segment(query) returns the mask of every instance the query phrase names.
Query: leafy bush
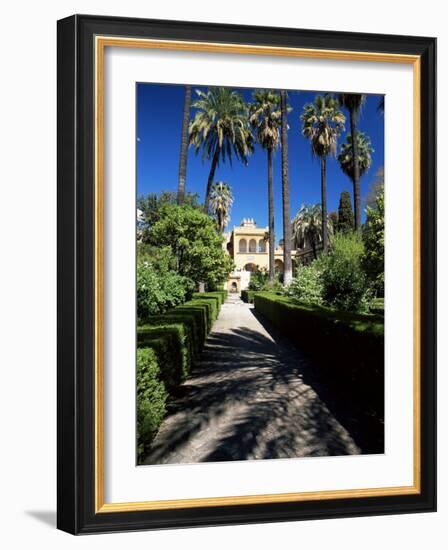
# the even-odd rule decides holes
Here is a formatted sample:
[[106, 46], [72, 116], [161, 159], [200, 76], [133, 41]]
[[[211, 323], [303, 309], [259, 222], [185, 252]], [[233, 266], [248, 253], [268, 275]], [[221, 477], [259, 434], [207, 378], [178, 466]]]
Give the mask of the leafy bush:
[[362, 260], [363, 267], [370, 281], [375, 294], [380, 297], [384, 296], [384, 187], [381, 186], [375, 200], [375, 208], [367, 206], [367, 218], [364, 230], [364, 237], [365, 251]]
[[321, 279], [323, 287], [323, 299], [324, 303], [337, 309], [351, 311], [365, 311], [368, 304], [367, 300], [368, 286], [361, 262], [364, 252], [363, 242], [355, 232], [351, 234], [337, 234], [333, 240], [331, 250], [328, 255], [322, 258], [322, 268]]
[[[152, 242], [151, 233], [151, 228], [156, 222], [160, 220], [162, 208], [166, 205], [176, 205], [178, 199], [177, 192], [167, 191], [163, 191], [159, 193], [149, 193], [148, 195], [138, 197], [137, 202], [137, 207], [141, 212], [141, 216], [137, 224], [137, 233], [143, 243]], [[199, 195], [187, 192], [184, 197], [184, 204], [194, 208], [202, 210], [203, 206], [199, 202]]]
[[164, 384], [160, 379], [159, 367], [156, 354], [153, 349], [149, 348], [137, 349], [137, 432], [138, 436], [137, 449], [139, 459], [144, 456], [146, 442], [151, 441], [158, 429], [166, 413], [166, 406], [167, 394]]
[[291, 283], [284, 290], [284, 294], [289, 297], [298, 302], [309, 304], [314, 304], [321, 305], [323, 302], [322, 294], [323, 296], [322, 270], [322, 262], [316, 260], [308, 266], [301, 266], [297, 269], [296, 274]]
[[[220, 307], [227, 295], [226, 291], [194, 294], [193, 299], [170, 310], [160, 315], [151, 316], [145, 324], [138, 327], [137, 336], [138, 357], [141, 350], [150, 350], [149, 359], [144, 360], [157, 365], [157, 379], [163, 386], [168, 397], [173, 394], [191, 370], [194, 360], [202, 350], [206, 337], [218, 315]], [[137, 391], [137, 411], [143, 411], [138, 418], [146, 418], [146, 420], [139, 421], [139, 438], [138, 442], [139, 456], [139, 463], [143, 461], [145, 454], [156, 432], [153, 426], [160, 426], [159, 413], [162, 409], [152, 403], [160, 404], [160, 387], [154, 383], [150, 386], [155, 392], [153, 398], [150, 389], [145, 393]], [[145, 410], [149, 416], [154, 411], [153, 419], [147, 418]], [[151, 373], [155, 372], [155, 367], [151, 367]], [[142, 402], [148, 401], [149, 405]]]
[[190, 296], [193, 289], [194, 283], [187, 277], [180, 275], [173, 270], [173, 266], [175, 260], [169, 248], [163, 248], [159, 249], [148, 247], [143, 250], [139, 250], [139, 255], [137, 263], [137, 315], [139, 323], [143, 322], [153, 315], [159, 314], [182, 303]]
[[268, 283], [269, 279], [269, 275], [268, 271], [264, 269], [263, 270], [257, 269], [251, 273], [250, 280], [248, 288], [249, 290], [256, 291], [265, 289], [265, 288]]
[[282, 334], [290, 338], [297, 347], [313, 359], [313, 371], [323, 379], [323, 386], [330, 389], [331, 394], [344, 402], [356, 412], [355, 416], [361, 423], [361, 415], [364, 428], [372, 434], [372, 438], [366, 437], [366, 445], [371, 447], [367, 452], [383, 452], [384, 423], [384, 318], [380, 316], [333, 310], [320, 306], [293, 303], [289, 297], [259, 291], [255, 296], [255, 309], [274, 325]]
[[176, 270], [179, 274], [189, 278], [197, 285], [202, 282], [209, 288], [216, 288], [226, 280], [233, 267], [233, 263], [230, 257], [223, 249], [223, 236], [217, 233], [214, 220], [202, 211], [192, 206], [185, 204], [181, 206], [170, 204], [164, 204], [158, 212], [159, 218], [151, 227], [147, 236], [148, 242], [154, 246], [170, 247], [173, 256], [176, 260]]

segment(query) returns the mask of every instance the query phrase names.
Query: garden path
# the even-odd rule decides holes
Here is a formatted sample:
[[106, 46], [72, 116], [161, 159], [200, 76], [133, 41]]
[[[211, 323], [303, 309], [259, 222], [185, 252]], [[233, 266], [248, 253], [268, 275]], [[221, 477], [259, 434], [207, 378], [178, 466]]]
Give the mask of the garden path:
[[285, 338], [256, 313], [252, 305], [246, 304], [235, 294], [229, 294], [209, 335], [200, 358], [189, 377], [180, 388], [178, 396], [170, 403], [168, 413], [153, 443], [144, 464], [183, 463], [215, 461], [359, 454], [360, 450], [349, 433], [339, 422], [319, 395], [319, 387], [314, 378], [310, 361]]

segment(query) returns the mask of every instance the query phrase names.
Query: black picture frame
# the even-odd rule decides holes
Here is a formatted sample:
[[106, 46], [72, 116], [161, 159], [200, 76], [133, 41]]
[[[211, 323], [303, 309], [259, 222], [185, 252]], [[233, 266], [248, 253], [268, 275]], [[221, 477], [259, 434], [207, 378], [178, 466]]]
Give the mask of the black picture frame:
[[[436, 102], [436, 42], [435, 38], [245, 26], [78, 15], [74, 15], [58, 22], [58, 266], [58, 412], [57, 527], [72, 534], [285, 521], [435, 511], [436, 507]], [[222, 506], [95, 513], [95, 380], [94, 375], [95, 245], [95, 224], [94, 63], [93, 46], [96, 35], [239, 44], [363, 52], [377, 52], [420, 56], [421, 78], [421, 135], [420, 211], [421, 221], [421, 312], [420, 316], [421, 354], [421, 417], [421, 482], [419, 494]]]

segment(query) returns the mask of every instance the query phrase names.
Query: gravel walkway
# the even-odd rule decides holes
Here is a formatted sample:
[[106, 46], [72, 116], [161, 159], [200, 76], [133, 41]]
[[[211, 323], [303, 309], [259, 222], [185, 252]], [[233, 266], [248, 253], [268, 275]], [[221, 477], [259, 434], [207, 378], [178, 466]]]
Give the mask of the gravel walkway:
[[229, 295], [206, 341], [205, 347], [191, 375], [181, 387], [178, 397], [170, 403], [169, 410], [144, 464], [181, 463], [233, 460], [262, 459], [357, 454], [361, 452], [345, 428], [339, 423], [319, 396], [318, 385], [306, 382], [313, 379], [312, 365], [287, 339], [283, 338], [263, 319], [255, 312], [252, 305], [243, 303], [237, 295]]

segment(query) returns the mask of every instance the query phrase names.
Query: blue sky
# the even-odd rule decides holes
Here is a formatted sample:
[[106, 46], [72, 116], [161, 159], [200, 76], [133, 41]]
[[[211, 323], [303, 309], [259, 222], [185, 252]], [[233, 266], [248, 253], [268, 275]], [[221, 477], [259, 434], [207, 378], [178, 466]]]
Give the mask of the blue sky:
[[[137, 195], [177, 190], [179, 156], [184, 94], [184, 85], [176, 85], [137, 83]], [[220, 163], [215, 174], [215, 181], [221, 180], [230, 184], [234, 197], [229, 228], [239, 224], [243, 218], [253, 217], [259, 226], [267, 226], [267, 153], [257, 144], [246, 166], [234, 159], [233, 165]], [[300, 115], [305, 104], [313, 100], [317, 93], [326, 93], [326, 91], [312, 92], [290, 92], [288, 101], [292, 108], [288, 117], [289, 127], [289, 175], [292, 218], [303, 203], [312, 204], [320, 202], [320, 160], [311, 156], [310, 142], [301, 135]], [[361, 180], [361, 192], [362, 204], [378, 169], [384, 166], [384, 115], [377, 110], [380, 95], [368, 95], [359, 120], [358, 128], [369, 135], [374, 149], [372, 166]], [[194, 149], [190, 147], [187, 165], [187, 192], [197, 192], [203, 202], [211, 161], [202, 161], [201, 154], [196, 155]], [[327, 189], [328, 211], [337, 210], [341, 191], [347, 190], [352, 194], [352, 183], [342, 172], [336, 159], [329, 157], [327, 161]], [[276, 242], [282, 237], [281, 152], [279, 148], [274, 156], [275, 224]], [[236, 89], [250, 102], [252, 89]], [[339, 138], [338, 149], [349, 130], [349, 118], [347, 112], [346, 131]], [[197, 95], [193, 86], [193, 101]], [[363, 221], [365, 216], [363, 207]]]

